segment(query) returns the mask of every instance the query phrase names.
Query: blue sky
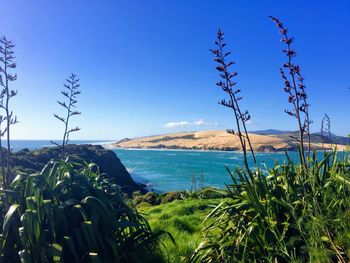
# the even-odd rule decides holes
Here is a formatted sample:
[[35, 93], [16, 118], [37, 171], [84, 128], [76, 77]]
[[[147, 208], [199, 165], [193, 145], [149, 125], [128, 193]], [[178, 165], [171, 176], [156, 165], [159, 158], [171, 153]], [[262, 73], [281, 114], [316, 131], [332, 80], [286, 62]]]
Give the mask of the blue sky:
[[249, 109], [253, 118], [248, 128], [252, 130], [271, 128], [296, 130], [296, 122], [283, 112], [288, 105], [278, 70], [285, 59], [281, 52], [282, 47], [276, 26], [266, 17], [271, 14], [281, 19], [295, 38], [295, 47], [298, 53], [297, 62], [301, 64], [311, 102], [312, 130], [318, 131], [324, 112], [331, 117], [333, 132], [344, 135], [350, 132], [349, 120], [350, 80], [350, 1], [259, 1], [147, 0], [116, 0], [112, 1], [72, 0], [49, 1], [45, 0], [1, 0], [0, 34], [5, 35], [16, 44], [17, 68], [18, 80], [13, 86], [20, 91], [12, 104], [20, 122], [13, 129], [13, 139], [60, 139], [63, 127], [51, 114], [63, 112], [57, 104], [64, 80], [72, 71], [80, 77], [82, 94], [79, 99], [78, 108], [84, 113], [72, 121], [72, 125], [79, 125], [83, 130], [73, 135], [71, 139], [114, 139], [189, 130], [234, 128], [231, 112], [216, 103], [224, 95], [215, 85], [217, 77], [210, 52], [218, 27], [224, 31], [232, 57], [237, 63], [235, 68], [239, 73], [237, 80], [244, 96], [243, 107]]

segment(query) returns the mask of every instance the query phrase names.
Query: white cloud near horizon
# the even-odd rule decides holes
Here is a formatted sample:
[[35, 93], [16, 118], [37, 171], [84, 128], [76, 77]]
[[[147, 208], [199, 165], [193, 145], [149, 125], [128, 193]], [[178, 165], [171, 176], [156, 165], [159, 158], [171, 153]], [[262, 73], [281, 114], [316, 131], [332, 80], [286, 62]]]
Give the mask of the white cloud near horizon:
[[173, 128], [187, 126], [189, 124], [188, 121], [181, 121], [177, 122], [171, 122], [167, 123], [164, 125], [163, 126], [167, 128]]
[[218, 126], [218, 123], [216, 122], [206, 122], [206, 121], [202, 119], [198, 119], [191, 122], [187, 121], [185, 121], [169, 122], [163, 125], [163, 127], [168, 128], [174, 128], [185, 127], [202, 126]]

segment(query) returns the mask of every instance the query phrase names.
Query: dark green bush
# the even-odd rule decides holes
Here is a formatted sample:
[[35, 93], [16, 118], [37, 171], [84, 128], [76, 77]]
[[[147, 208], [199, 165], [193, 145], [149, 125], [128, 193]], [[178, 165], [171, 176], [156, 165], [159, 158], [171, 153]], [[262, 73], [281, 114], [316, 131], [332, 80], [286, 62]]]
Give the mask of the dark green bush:
[[137, 192], [133, 194], [133, 200], [135, 205], [138, 205], [142, 203], [146, 203], [152, 205], [152, 206], [171, 202], [175, 200], [181, 200], [185, 198], [186, 198], [186, 193], [183, 191], [180, 191], [176, 192], [168, 192], [160, 194], [153, 192], [147, 192], [146, 194], [142, 195], [141, 193]]
[[216, 199], [223, 198], [227, 197], [227, 191], [220, 190], [213, 188], [204, 188], [200, 193], [201, 198], [206, 199]]
[[158, 203], [157, 199], [158, 195], [156, 193], [152, 192], [150, 192], [146, 193], [143, 197], [142, 195], [142, 202], [148, 203], [152, 205], [157, 205]]
[[175, 200], [182, 200], [184, 197], [184, 192], [182, 191], [178, 191], [176, 192], [168, 192], [161, 195], [160, 196], [160, 203], [164, 204], [167, 203], [171, 202]]
[[21, 174], [16, 177], [8, 190], [2, 190], [2, 210], [7, 211], [2, 225], [0, 253], [2, 262], [136, 262], [159, 261], [158, 248], [158, 235], [152, 232], [147, 221], [128, 205], [115, 181], [104, 174], [100, 174], [97, 167], [93, 164], [88, 165], [78, 159], [74, 161], [50, 161], [40, 173], [32, 174]]
[[248, 177], [247, 173], [242, 170], [236, 170], [234, 174], [229, 171], [233, 181], [228, 187], [229, 194], [227, 199], [215, 208], [208, 217], [208, 225], [204, 230], [204, 238], [192, 260], [202, 262], [345, 262], [349, 262], [350, 258], [350, 160], [340, 161], [336, 159], [336, 153], [326, 153], [324, 159], [318, 163], [315, 154], [313, 159], [308, 161], [308, 171], [301, 165], [296, 165], [290, 162], [283, 165], [278, 165], [264, 173], [260, 170]]
[[135, 205], [138, 205], [142, 203], [146, 203], [152, 205], [152, 206], [156, 205], [169, 203], [177, 200], [181, 200], [189, 198], [200, 199], [210, 199], [223, 198], [227, 197], [227, 191], [217, 189], [213, 188], [203, 188], [205, 189], [194, 191], [181, 191], [169, 192], [158, 194], [153, 192], [149, 192], [143, 195], [139, 192], [133, 192], [133, 200]]

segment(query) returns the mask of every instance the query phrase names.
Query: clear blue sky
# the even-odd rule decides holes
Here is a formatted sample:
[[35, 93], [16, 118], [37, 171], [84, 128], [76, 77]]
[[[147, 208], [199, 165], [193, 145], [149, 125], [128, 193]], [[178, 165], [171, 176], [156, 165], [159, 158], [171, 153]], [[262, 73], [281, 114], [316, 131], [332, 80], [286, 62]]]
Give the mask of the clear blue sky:
[[71, 139], [114, 139], [187, 130], [234, 128], [231, 112], [216, 103], [224, 95], [215, 85], [217, 77], [210, 52], [218, 27], [224, 30], [239, 75], [237, 80], [244, 96], [243, 107], [250, 110], [252, 117], [249, 129], [253, 130], [270, 128], [287, 129], [296, 129], [295, 121], [283, 112], [288, 105], [278, 70], [285, 58], [281, 53], [282, 46], [275, 26], [266, 16], [273, 15], [283, 20], [295, 38], [295, 47], [299, 55], [296, 60], [301, 64], [310, 97], [312, 118], [314, 122], [311, 130], [318, 131], [324, 112], [331, 117], [333, 132], [344, 135], [350, 132], [350, 116], [349, 112], [350, 90], [350, 0], [336, 1], [259, 1], [147, 0], [113, 0], [107, 1], [73, 0], [1, 0], [0, 32], [16, 43], [18, 81], [14, 85], [19, 92], [12, 105], [20, 121], [13, 129], [13, 137], [17, 139], [60, 139], [63, 127], [51, 114], [62, 112], [57, 103], [65, 77], [74, 71], [81, 80], [82, 94], [79, 99], [78, 108], [84, 113], [73, 121], [71, 125], [79, 125], [83, 130], [73, 135]]

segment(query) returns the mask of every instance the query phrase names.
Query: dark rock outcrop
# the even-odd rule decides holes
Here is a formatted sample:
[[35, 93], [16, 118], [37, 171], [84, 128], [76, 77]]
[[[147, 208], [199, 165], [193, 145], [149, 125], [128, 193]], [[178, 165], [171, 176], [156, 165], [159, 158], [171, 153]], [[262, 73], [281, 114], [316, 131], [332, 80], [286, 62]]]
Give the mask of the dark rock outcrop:
[[261, 152], [273, 152], [277, 150], [272, 146], [270, 145], [265, 145], [257, 147], [256, 151]]
[[[135, 191], [145, 192], [142, 186], [136, 183], [132, 178], [120, 160], [112, 150], [108, 150], [99, 145], [69, 145], [67, 148], [67, 154], [79, 157], [83, 159], [87, 162], [92, 162], [98, 165], [101, 172], [106, 174], [115, 179], [120, 186], [123, 192], [130, 194]], [[61, 152], [58, 147], [49, 147], [47, 148], [43, 148], [39, 150], [29, 151], [28, 149], [24, 149], [18, 152], [12, 153], [12, 165], [17, 171], [36, 172], [41, 170], [47, 162], [54, 158], [58, 158]]]

